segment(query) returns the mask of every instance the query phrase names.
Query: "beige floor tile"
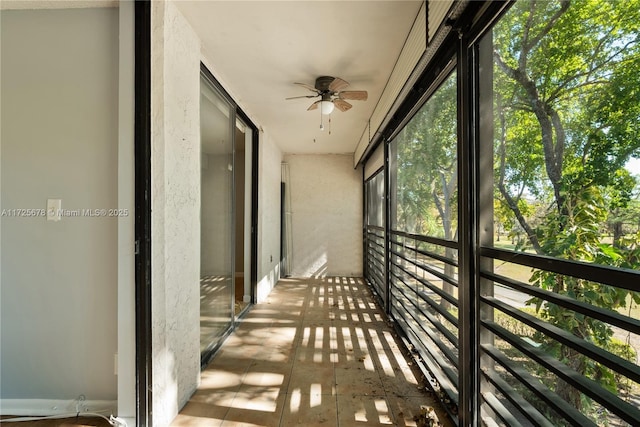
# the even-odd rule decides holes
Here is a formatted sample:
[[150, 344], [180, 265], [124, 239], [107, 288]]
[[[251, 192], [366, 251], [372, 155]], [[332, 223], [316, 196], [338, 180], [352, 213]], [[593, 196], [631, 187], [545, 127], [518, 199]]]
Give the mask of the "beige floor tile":
[[212, 390], [204, 388], [199, 388], [192, 396], [189, 402], [228, 408], [233, 401], [239, 389], [235, 390], [226, 390], [214, 389]]
[[335, 394], [335, 382], [333, 366], [324, 366], [311, 363], [294, 363], [289, 384], [289, 393], [296, 392], [304, 395], [315, 394], [331, 395]]
[[382, 382], [377, 372], [365, 369], [363, 365], [352, 368], [344, 368], [336, 367], [335, 371], [336, 381], [336, 393], [339, 395], [364, 396], [384, 396], [385, 394]]
[[295, 349], [295, 345], [286, 346], [282, 345], [271, 347], [265, 350], [265, 351], [254, 358], [254, 363], [268, 362], [272, 363], [289, 364], [293, 363], [295, 356], [296, 351]]
[[180, 413], [172, 423], [171, 427], [193, 427], [220, 426], [229, 409], [228, 407], [211, 404], [190, 401], [185, 406], [180, 412]]
[[233, 403], [222, 425], [224, 427], [252, 427], [256, 426], [273, 427], [279, 427], [286, 396], [280, 389], [269, 387], [261, 388], [255, 387], [252, 389], [247, 389], [239, 393]]
[[374, 304], [372, 295], [361, 279], [339, 277], [313, 280], [287, 279], [280, 281], [265, 303], [256, 305], [250, 310], [201, 376], [201, 386], [173, 423], [177, 426], [272, 427], [290, 426], [363, 427], [382, 425], [417, 426], [413, 417], [419, 414], [421, 405], [434, 406], [433, 396], [424, 390], [402, 351], [402, 347], [381, 310]]
[[335, 396], [319, 394], [304, 394], [293, 390], [286, 398], [280, 426], [285, 427], [299, 426], [304, 427], [334, 427], [338, 426], [337, 415], [337, 405]]
[[222, 347], [215, 356], [216, 363], [219, 363], [226, 358], [233, 360], [241, 359], [250, 360], [256, 355], [264, 351], [264, 343], [258, 342], [249, 343], [236, 338], [233, 342], [228, 342], [229, 340], [225, 341]]
[[221, 392], [238, 391], [238, 390], [242, 384], [242, 380], [248, 367], [241, 372], [239, 370], [225, 369], [221, 366], [216, 369], [208, 369], [200, 373], [200, 385], [197, 390], [200, 390], [210, 392]]
[[368, 396], [358, 395], [354, 396], [346, 395], [337, 395], [338, 416], [339, 426], [342, 427], [383, 426], [394, 425], [393, 416], [390, 406], [383, 396]]
[[259, 386], [278, 387], [286, 392], [291, 376], [293, 362], [282, 363], [271, 361], [258, 361], [251, 366], [242, 380], [241, 390], [252, 386]]

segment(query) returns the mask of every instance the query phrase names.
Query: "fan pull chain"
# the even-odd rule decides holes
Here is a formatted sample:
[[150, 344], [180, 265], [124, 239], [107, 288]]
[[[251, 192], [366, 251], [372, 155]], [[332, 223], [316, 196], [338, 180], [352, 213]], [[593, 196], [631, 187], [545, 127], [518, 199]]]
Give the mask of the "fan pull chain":
[[320, 112], [321, 121], [320, 122], [320, 130], [322, 131], [324, 130], [323, 119], [322, 108], [318, 108], [318, 109]]
[[328, 134], [331, 135], [331, 115], [329, 115], [328, 123], [329, 131], [328, 129]]

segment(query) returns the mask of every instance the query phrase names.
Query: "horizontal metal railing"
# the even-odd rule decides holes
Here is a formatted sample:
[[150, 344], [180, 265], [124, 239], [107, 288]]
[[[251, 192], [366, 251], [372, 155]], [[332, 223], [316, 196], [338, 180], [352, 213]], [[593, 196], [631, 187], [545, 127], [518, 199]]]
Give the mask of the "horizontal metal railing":
[[379, 299], [384, 303], [386, 294], [385, 277], [385, 239], [384, 228], [375, 226], [367, 226], [365, 236], [366, 278], [372, 286]]
[[445, 273], [445, 265], [456, 271], [458, 266], [456, 258], [444, 256], [432, 250], [425, 250], [421, 245], [432, 245], [438, 248], [448, 248], [457, 250], [457, 243], [436, 238], [392, 230], [389, 237], [391, 314], [420, 356], [428, 371], [455, 407], [459, 397], [458, 387], [459, 345], [458, 338], [457, 297], [443, 288], [446, 284], [457, 292], [457, 277]]
[[[497, 324], [492, 317], [480, 320], [481, 329], [489, 332], [551, 375], [567, 384], [602, 407], [608, 413], [632, 425], [640, 424], [640, 410], [636, 404], [628, 402], [593, 379], [586, 377], [542, 348], [528, 337], [519, 336]], [[480, 350], [497, 364], [492, 368], [482, 367], [483, 377], [526, 418], [538, 425], [546, 425], [540, 422], [540, 412], [517, 391], [496, 373], [499, 367], [509, 374], [510, 379], [533, 394], [561, 419], [574, 425], [589, 426], [598, 424], [564, 400], [537, 377], [522, 367], [522, 361], [515, 361], [493, 344], [486, 342], [480, 345]], [[640, 366], [570, 332], [556, 326], [539, 317], [521, 310], [497, 297], [491, 291], [491, 295], [479, 295], [480, 307], [489, 307], [521, 325], [525, 325], [548, 342], [553, 341], [604, 367], [636, 384], [640, 384]], [[640, 272], [526, 253], [483, 247], [479, 253], [484, 259], [499, 260], [536, 270], [542, 270], [563, 276], [587, 280], [594, 283], [634, 291], [640, 291]], [[582, 319], [594, 319], [616, 327], [627, 333], [640, 335], [640, 320], [557, 293], [534, 286], [493, 272], [482, 268], [478, 275], [489, 283], [517, 292], [528, 298], [537, 298], [539, 305], [547, 303], [569, 310]], [[500, 402], [490, 397], [485, 402], [500, 416]]]
[[[479, 250], [479, 268], [474, 275], [482, 284], [476, 297], [479, 340], [477, 350], [480, 387], [477, 391], [481, 404], [493, 414], [493, 421], [508, 426], [531, 425], [543, 426], [564, 425], [596, 426], [602, 423], [563, 399], [549, 382], [549, 378], [564, 382], [603, 410], [606, 417], [619, 419], [618, 424], [640, 425], [640, 409], [635, 401], [631, 401], [575, 370], [571, 366], [545, 350], [544, 346], [530, 337], [564, 346], [613, 373], [616, 377], [635, 384], [637, 395], [640, 388], [640, 367], [637, 363], [552, 324], [546, 319], [503, 299], [502, 289], [517, 294], [526, 308], [527, 303], [550, 304], [569, 310], [579, 316], [599, 321], [616, 328], [619, 333], [640, 335], [640, 320], [624, 314], [523, 282], [506, 274], [497, 274], [493, 266], [497, 260], [534, 270], [540, 270], [630, 291], [640, 292], [640, 272], [482, 246]], [[422, 361], [423, 368], [432, 377], [454, 407], [459, 402], [459, 380], [458, 329], [474, 325], [460, 325], [458, 319], [458, 279], [457, 242], [393, 230], [386, 237], [382, 228], [368, 227], [366, 235], [367, 261], [369, 280], [381, 295], [385, 295], [388, 287], [389, 300], [386, 304], [390, 313]], [[514, 332], [496, 321], [498, 314], [527, 332]], [[385, 236], [388, 240], [389, 273], [385, 274]], [[547, 383], [540, 378], [543, 372]]]

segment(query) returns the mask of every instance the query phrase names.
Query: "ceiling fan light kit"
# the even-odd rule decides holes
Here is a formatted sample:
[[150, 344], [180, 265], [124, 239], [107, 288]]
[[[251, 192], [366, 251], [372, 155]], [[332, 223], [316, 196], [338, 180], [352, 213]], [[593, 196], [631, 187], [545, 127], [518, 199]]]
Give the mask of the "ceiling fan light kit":
[[335, 106], [333, 102], [331, 101], [326, 101], [322, 100], [324, 101], [320, 101], [320, 106], [322, 114], [327, 115], [331, 114], [333, 111]]
[[287, 98], [285, 99], [312, 98], [320, 97], [321, 99], [315, 102], [309, 106], [308, 110], [314, 110], [320, 107], [321, 114], [328, 115], [336, 108], [342, 112], [349, 110], [353, 106], [345, 100], [367, 100], [368, 95], [367, 91], [343, 91], [350, 84], [341, 78], [329, 76], [321, 76], [316, 79], [315, 87], [304, 83], [294, 83], [316, 93], [313, 95], [306, 95]]

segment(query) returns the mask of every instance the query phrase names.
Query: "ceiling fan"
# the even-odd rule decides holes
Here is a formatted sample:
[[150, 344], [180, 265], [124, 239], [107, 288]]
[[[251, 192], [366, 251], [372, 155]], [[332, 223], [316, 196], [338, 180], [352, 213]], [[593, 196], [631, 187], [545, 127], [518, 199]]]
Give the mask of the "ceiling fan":
[[320, 97], [320, 99], [314, 102], [307, 110], [321, 109], [322, 114], [330, 114], [334, 109], [334, 107], [343, 112], [348, 110], [353, 106], [345, 100], [367, 100], [368, 95], [367, 91], [347, 91], [343, 90], [350, 84], [342, 79], [337, 77], [327, 76], [319, 76], [315, 82], [315, 86], [303, 83], [293, 83], [306, 88], [315, 93], [315, 95], [306, 95], [286, 98], [286, 100], [305, 98], [313, 98]]

